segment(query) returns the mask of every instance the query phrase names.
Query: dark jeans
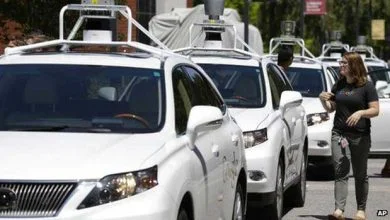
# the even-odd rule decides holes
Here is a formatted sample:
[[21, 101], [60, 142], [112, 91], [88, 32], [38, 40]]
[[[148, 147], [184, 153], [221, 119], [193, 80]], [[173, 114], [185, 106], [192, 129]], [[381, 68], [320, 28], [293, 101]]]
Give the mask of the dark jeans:
[[350, 164], [352, 164], [353, 173], [355, 180], [355, 186], [357, 206], [357, 210], [365, 210], [369, 186], [368, 183], [367, 166], [369, 150], [371, 145], [371, 140], [370, 135], [343, 134], [347, 139], [349, 143], [349, 147], [343, 148], [339, 145], [340, 134], [334, 131], [332, 133], [332, 155], [335, 172], [335, 186], [334, 190], [335, 200], [335, 207], [344, 211], [345, 206], [348, 193], [348, 180], [350, 169]]

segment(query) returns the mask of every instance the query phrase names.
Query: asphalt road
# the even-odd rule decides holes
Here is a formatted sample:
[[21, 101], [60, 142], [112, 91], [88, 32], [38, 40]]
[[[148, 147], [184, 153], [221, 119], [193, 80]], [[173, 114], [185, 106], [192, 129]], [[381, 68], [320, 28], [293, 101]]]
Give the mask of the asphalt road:
[[[328, 219], [328, 214], [332, 213], [334, 209], [334, 182], [330, 179], [319, 178], [318, 175], [308, 175], [307, 188], [307, 192], [305, 206], [301, 208], [286, 208], [283, 220], [324, 220]], [[380, 176], [380, 172], [385, 162], [383, 159], [369, 159], [368, 169], [369, 179], [369, 192], [366, 211], [368, 220], [390, 220], [390, 182], [390, 178], [384, 178]], [[352, 220], [356, 211], [356, 205], [354, 183], [351, 171], [351, 177], [349, 180], [349, 193], [345, 213], [346, 219]], [[249, 209], [247, 213], [247, 220], [253, 220], [268, 219], [262, 214], [262, 210], [256, 209]], [[377, 216], [378, 211], [385, 210], [389, 212], [386, 216]], [[315, 172], [311, 168], [310, 171]]]

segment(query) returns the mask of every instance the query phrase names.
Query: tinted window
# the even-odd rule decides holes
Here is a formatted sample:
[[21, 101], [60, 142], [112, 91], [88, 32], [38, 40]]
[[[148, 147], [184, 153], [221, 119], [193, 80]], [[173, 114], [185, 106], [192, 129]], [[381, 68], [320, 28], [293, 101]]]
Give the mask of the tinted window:
[[187, 66], [184, 67], [184, 68], [188, 74], [188, 75], [192, 81], [193, 85], [192, 84], [193, 88], [194, 95], [198, 97], [198, 102], [192, 104], [197, 105], [207, 105], [214, 106], [220, 108], [222, 112], [225, 112], [225, 107], [223, 102], [219, 97], [206, 78], [201, 75], [203, 74], [200, 73], [195, 69], [191, 67]]
[[367, 70], [370, 71], [378, 70], [385, 69], [385, 67], [383, 66], [377, 66], [371, 65], [367, 65]]
[[274, 108], [278, 108], [279, 106], [281, 96], [282, 92], [286, 90], [286, 82], [281, 76], [278, 69], [276, 68], [274, 64], [268, 64], [267, 67], [267, 72], [269, 79], [270, 86], [271, 90], [272, 100]]
[[176, 132], [179, 134], [185, 132], [187, 124], [190, 111], [193, 105], [193, 94], [190, 81], [188, 79], [187, 75], [181, 67], [176, 67], [172, 73], [173, 87], [174, 96], [175, 114], [175, 118]]
[[265, 96], [264, 81], [262, 77], [262, 72], [260, 67], [240, 66], [236, 65], [206, 64], [200, 64], [205, 71], [213, 81], [216, 86], [224, 99], [226, 104], [231, 107], [246, 108], [252, 108], [263, 107], [265, 104]]
[[[163, 124], [164, 108], [165, 99], [163, 73], [159, 70], [124, 67], [75, 65], [10, 65], [0, 66], [0, 93], [1, 129], [6, 130], [34, 130], [54, 128], [61, 131], [84, 132], [152, 132], [158, 130]], [[58, 127], [69, 127], [63, 130]]]
[[324, 75], [322, 69], [312, 69], [306, 68], [290, 67], [288, 70], [288, 76], [292, 85], [293, 89], [300, 92], [301, 93], [303, 97], [318, 97], [321, 92], [326, 90], [324, 78]]
[[385, 69], [381, 70], [377, 70], [369, 72], [368, 73], [374, 83], [375, 84], [377, 80], [385, 81], [389, 83], [390, 83], [390, 70], [388, 69]]

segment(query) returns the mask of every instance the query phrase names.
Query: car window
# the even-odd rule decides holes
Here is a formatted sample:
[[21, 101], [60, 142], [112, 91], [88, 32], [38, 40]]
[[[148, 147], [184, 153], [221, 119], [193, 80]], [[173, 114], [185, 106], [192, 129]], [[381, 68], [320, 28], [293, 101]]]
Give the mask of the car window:
[[368, 73], [372, 80], [375, 85], [376, 81], [380, 80], [385, 81], [389, 83], [390, 83], [390, 70], [388, 69], [385, 69], [381, 70], [377, 70], [368, 72]]
[[124, 67], [83, 65], [33, 64], [29, 65], [4, 65], [0, 67], [0, 96], [1, 126], [4, 130], [33, 129], [55, 127], [70, 127], [66, 131], [78, 132], [95, 131], [118, 132], [153, 132], [162, 127], [165, 109], [164, 102], [165, 98], [163, 74], [162, 70]]
[[272, 64], [271, 63], [267, 65], [267, 72], [271, 89], [271, 91], [273, 106], [275, 109], [279, 108], [279, 106], [281, 95], [283, 91], [287, 90], [285, 81], [278, 72], [276, 67]]
[[226, 113], [226, 108], [224, 102], [220, 98], [217, 93], [214, 89], [210, 84], [209, 82], [202, 74], [192, 67], [188, 66], [184, 66], [183, 68], [184, 68], [188, 75], [192, 83], [194, 95], [198, 96], [198, 103], [194, 103], [194, 105], [208, 105], [220, 108], [224, 115], [225, 111]]
[[290, 82], [287, 73], [288, 75], [288, 71], [286, 74], [279, 66], [273, 64], [269, 67], [273, 70], [274, 73], [278, 75], [279, 78], [283, 80], [283, 91], [289, 90], [293, 90], [292, 86]]
[[193, 95], [191, 84], [187, 76], [182, 67], [177, 67], [172, 71], [173, 90], [174, 94], [175, 116], [175, 120], [176, 132], [179, 134], [185, 133], [187, 124], [190, 111], [193, 106], [193, 101], [192, 103]]
[[294, 90], [298, 91], [301, 93], [303, 97], [318, 97], [321, 92], [326, 90], [325, 83], [324, 75], [322, 69], [305, 68], [297, 67], [289, 67], [288, 72], [288, 74], [289, 78]]
[[333, 84], [339, 80], [339, 76], [337, 70], [336, 71], [335, 67], [329, 67], [328, 66], [327, 71], [330, 75], [332, 78], [332, 80]]
[[213, 64], [199, 64], [213, 81], [216, 86], [221, 94], [227, 105], [231, 107], [242, 108], [254, 108], [263, 107], [265, 104], [265, 90], [263, 76], [260, 66], [245, 66], [235, 65]]

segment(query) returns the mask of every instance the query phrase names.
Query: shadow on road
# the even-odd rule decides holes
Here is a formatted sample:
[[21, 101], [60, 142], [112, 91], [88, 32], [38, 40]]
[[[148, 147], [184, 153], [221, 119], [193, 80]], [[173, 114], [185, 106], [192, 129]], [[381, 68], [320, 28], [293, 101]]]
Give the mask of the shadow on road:
[[307, 180], [310, 181], [333, 181], [334, 179], [334, 174], [333, 167], [331, 166], [319, 166], [309, 165], [307, 169]]
[[[300, 219], [311, 218], [311, 219], [314, 218], [320, 220], [326, 220], [330, 219], [328, 215], [327, 216], [321, 215], [300, 215], [298, 216]], [[345, 220], [354, 220], [351, 218], [345, 218]]]

